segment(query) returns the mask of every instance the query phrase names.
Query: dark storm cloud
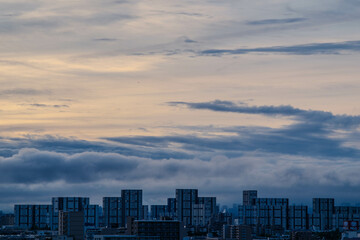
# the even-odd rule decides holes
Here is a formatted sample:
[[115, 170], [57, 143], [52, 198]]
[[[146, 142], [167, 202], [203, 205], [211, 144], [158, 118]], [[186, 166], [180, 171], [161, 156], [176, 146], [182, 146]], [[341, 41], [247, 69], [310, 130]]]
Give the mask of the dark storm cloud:
[[235, 175], [239, 173], [239, 169], [233, 172], [231, 168], [226, 168], [230, 165], [239, 166], [244, 172], [247, 167], [245, 161], [236, 163], [229, 159], [221, 160], [222, 166], [215, 167], [220, 161], [215, 159], [206, 163], [200, 160], [182, 161], [173, 159], [156, 161], [152, 159], [146, 158], [129, 157], [114, 153], [105, 153], [85, 152], [71, 155], [45, 151], [41, 151], [34, 149], [22, 149], [19, 153], [7, 158], [0, 157], [0, 182], [11, 184], [13, 183], [18, 184], [24, 183], [28, 184], [47, 183], [61, 181], [69, 183], [85, 183], [96, 182], [105, 180], [128, 181], [136, 181], [144, 179], [161, 179], [175, 177], [178, 175], [191, 175], [197, 173], [206, 176], [213, 174], [219, 175], [221, 170], [230, 175]]
[[[326, 169], [322, 160], [314, 159], [310, 161], [290, 156], [251, 154], [238, 158], [227, 158], [222, 156], [214, 157], [207, 161], [203, 161], [195, 158], [190, 161], [173, 159], [165, 160], [154, 160], [146, 158], [126, 157], [119, 154], [86, 152], [72, 155], [31, 149], [23, 149], [17, 154], [8, 158], [0, 158], [0, 179], [3, 184], [0, 185], [0, 197], [7, 197], [7, 193], [14, 197], [8, 201], [12, 201], [27, 196], [34, 200], [31, 195], [51, 196], [60, 194], [80, 194], [91, 195], [107, 192], [113, 194], [115, 189], [132, 187], [143, 188], [148, 191], [158, 191], [163, 188], [173, 190], [181, 186], [194, 187], [210, 193], [223, 199], [230, 197], [231, 201], [236, 201], [234, 194], [224, 197], [223, 192], [231, 188], [231, 193], [238, 192], [247, 187], [260, 186], [259, 190], [264, 190], [265, 194], [271, 189], [276, 189], [280, 192], [306, 187], [312, 193], [319, 189], [318, 195], [325, 194], [324, 190], [342, 192], [338, 189], [351, 190], [360, 183], [360, 178], [355, 175], [360, 164], [347, 161], [337, 162], [326, 161]], [[306, 193], [302, 198], [307, 197], [315, 197]]]
[[212, 49], [204, 50], [199, 53], [201, 55], [213, 55], [215, 56], [227, 54], [232, 55], [244, 54], [255, 53], [278, 53], [283, 54], [304, 55], [327, 54], [339, 54], [344, 51], [349, 52], [360, 52], [360, 41], [344, 41], [346, 42], [324, 43], [314, 43], [298, 45], [286, 46], [276, 46], [268, 47], [250, 48], [228, 49]]
[[266, 25], [281, 24], [285, 24], [292, 23], [301, 22], [306, 20], [306, 18], [288, 18], [284, 19], [266, 19], [254, 21], [251, 21], [247, 22], [247, 24], [252, 25]]
[[61, 180], [68, 182], [90, 182], [95, 181], [100, 178], [102, 179], [113, 178], [120, 178], [125, 177], [125, 173], [131, 171], [137, 167], [138, 163], [136, 159], [126, 158], [120, 156], [116, 154], [92, 153], [81, 153], [70, 156], [63, 154], [35, 150], [33, 149], [23, 149], [17, 154], [9, 158], [0, 158], [0, 169], [1, 174], [0, 178], [2, 183], [28, 183], [49, 182]]

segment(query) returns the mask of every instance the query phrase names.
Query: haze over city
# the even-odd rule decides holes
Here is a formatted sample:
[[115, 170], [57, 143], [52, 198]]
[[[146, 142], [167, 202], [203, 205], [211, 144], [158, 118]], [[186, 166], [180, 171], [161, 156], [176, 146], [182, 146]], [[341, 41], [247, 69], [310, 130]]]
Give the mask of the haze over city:
[[15, 203], [47, 203], [52, 196], [88, 196], [96, 203], [100, 203], [103, 196], [117, 196], [121, 189], [143, 189], [145, 204], [164, 202], [178, 188], [198, 188], [203, 195], [216, 196], [218, 204], [242, 203], [242, 190], [258, 189], [262, 197], [288, 197], [294, 203], [310, 204], [313, 197], [331, 197], [336, 199], [338, 205], [346, 203], [353, 205], [360, 203], [360, 105], [360, 67], [360, 2], [355, 0], [334, 1], [244, 0], [171, 0], [109, 0], [52, 1], [1, 0], [0, 8], [0, 210], [12, 211]]

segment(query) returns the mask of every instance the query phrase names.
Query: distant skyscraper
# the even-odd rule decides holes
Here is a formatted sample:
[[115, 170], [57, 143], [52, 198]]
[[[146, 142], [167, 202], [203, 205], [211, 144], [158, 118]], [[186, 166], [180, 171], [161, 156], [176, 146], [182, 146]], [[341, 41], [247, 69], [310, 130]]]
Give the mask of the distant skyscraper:
[[168, 216], [168, 212], [167, 205], [151, 205], [151, 220], [159, 220], [162, 218], [160, 217], [164, 217]]
[[104, 226], [111, 228], [125, 227], [127, 219], [127, 217], [132, 217], [137, 220], [142, 219], [148, 210], [142, 204], [142, 190], [121, 190], [121, 197], [103, 197], [103, 202]]
[[198, 194], [198, 190], [196, 189], [176, 189], [176, 204], [177, 216], [178, 220], [182, 221], [186, 226], [188, 225], [192, 225], [193, 223], [193, 207], [197, 202]]
[[123, 207], [122, 206], [123, 214], [123, 223], [125, 223], [128, 216], [129, 217], [134, 217], [134, 219], [138, 220], [143, 219], [143, 213], [142, 194], [142, 190], [122, 190], [121, 192], [121, 196]]
[[255, 201], [255, 200], [257, 197], [257, 190], [247, 190], [243, 191], [243, 205], [245, 206], [249, 206], [254, 205]]
[[176, 206], [176, 198], [168, 198], [167, 201], [167, 209], [169, 213], [169, 217], [175, 218], [173, 217], [175, 217], [177, 213]]
[[203, 225], [207, 225], [211, 218], [215, 216], [217, 212], [216, 209], [216, 197], [198, 197], [198, 204], [202, 204], [203, 206], [204, 211], [203, 214]]
[[149, 206], [147, 205], [143, 205], [142, 208], [142, 218], [140, 219], [144, 220], [148, 220], [149, 218]]
[[332, 198], [313, 198], [313, 213], [309, 216], [310, 222], [310, 226], [311, 226], [319, 230], [329, 230], [333, 229], [333, 215], [335, 212], [334, 199]]
[[123, 216], [122, 201], [121, 197], [104, 197], [103, 200], [103, 218], [104, 226], [111, 228], [117, 228], [122, 226], [126, 224], [123, 221]]

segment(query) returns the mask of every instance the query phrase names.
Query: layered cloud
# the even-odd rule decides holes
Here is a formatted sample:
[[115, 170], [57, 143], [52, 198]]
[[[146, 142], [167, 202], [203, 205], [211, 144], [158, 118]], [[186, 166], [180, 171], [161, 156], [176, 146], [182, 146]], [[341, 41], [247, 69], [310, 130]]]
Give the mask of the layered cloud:
[[[102, 138], [98, 142], [49, 136], [43, 137], [2, 138], [2, 157], [0, 157], [0, 178], [5, 195], [8, 190], [4, 187], [11, 185], [20, 190], [26, 185], [36, 192], [45, 186], [66, 193], [63, 187], [68, 186], [71, 193], [80, 189], [92, 192], [96, 190], [98, 194], [89, 193], [96, 198], [100, 194], [110, 194], [116, 186], [143, 188], [150, 192], [148, 201], [153, 202], [161, 196], [169, 195], [174, 188], [183, 187], [195, 187], [216, 196], [221, 195], [219, 199], [226, 203], [241, 201], [227, 191], [240, 191], [248, 187], [261, 189], [265, 194], [275, 190], [279, 193], [288, 192], [287, 196], [295, 198], [299, 201], [309, 201], [316, 191], [323, 197], [330, 188], [334, 196], [344, 200], [354, 199], [356, 194], [350, 194], [360, 183], [360, 179], [356, 173], [359, 166], [360, 149], [355, 146], [348, 145], [351, 141], [355, 142], [359, 133], [357, 129], [360, 123], [359, 116], [336, 115], [329, 112], [301, 109], [290, 106], [250, 106], [244, 103], [217, 100], [209, 102], [169, 102], [172, 107], [182, 105], [194, 110], [208, 110], [223, 114], [230, 112], [242, 114], [258, 114], [273, 117], [286, 117], [292, 119], [293, 123], [278, 128], [247, 126], [219, 127], [208, 127], [206, 136], [201, 134], [158, 136], [135, 136]], [[295, 191], [305, 187], [310, 191], [299, 196]], [[339, 193], [345, 189], [350, 192], [345, 196]]]

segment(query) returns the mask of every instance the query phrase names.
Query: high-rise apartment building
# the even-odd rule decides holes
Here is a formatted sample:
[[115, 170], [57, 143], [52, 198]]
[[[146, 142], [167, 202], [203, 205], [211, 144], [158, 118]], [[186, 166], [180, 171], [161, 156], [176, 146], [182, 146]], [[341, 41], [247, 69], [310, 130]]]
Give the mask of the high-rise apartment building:
[[255, 201], [255, 200], [257, 197], [257, 190], [247, 190], [243, 191], [243, 205], [245, 206], [249, 206], [254, 205]]
[[169, 217], [174, 218], [175, 218], [176, 214], [177, 214], [176, 203], [176, 198], [168, 198], [167, 201], [167, 207], [169, 215]]
[[289, 206], [288, 211], [288, 229], [291, 230], [305, 230], [309, 228], [308, 223], [308, 206], [304, 206], [300, 205], [299, 206], [293, 205], [294, 206]]
[[311, 227], [318, 230], [329, 230], [333, 229], [333, 215], [335, 212], [334, 199], [332, 198], [313, 198], [313, 213], [310, 215], [309, 219], [309, 223], [310, 227]]
[[244, 205], [239, 207], [239, 220], [240, 224], [244, 224], [252, 226], [256, 229], [263, 226], [272, 226], [284, 230], [288, 229], [288, 214], [289, 200], [286, 198], [257, 198], [257, 192], [253, 190], [249, 191], [244, 191], [243, 195]]
[[211, 218], [214, 217], [217, 211], [216, 204], [216, 197], [198, 197], [198, 189], [176, 189], [176, 201], [175, 199], [176, 207], [176, 218], [181, 221], [187, 226], [192, 226], [190, 225], [199, 226], [203, 226], [207, 225]]
[[142, 206], [142, 190], [133, 190], [127, 189], [129, 190], [121, 190], [121, 197], [103, 197], [103, 202], [104, 226], [111, 228], [125, 227], [127, 217], [132, 217], [137, 220], [144, 219], [146, 213], [147, 215], [147, 207]]
[[147, 205], [143, 205], [142, 208], [142, 220], [148, 220], [149, 218], [149, 206]]
[[186, 226], [191, 225], [193, 225], [193, 208], [196, 203], [197, 203], [198, 195], [198, 190], [196, 189], [176, 189], [176, 203], [177, 215], [177, 219], [183, 222]]
[[104, 197], [103, 200], [103, 220], [104, 226], [111, 228], [116, 228], [126, 225], [123, 221], [123, 209], [122, 198], [120, 197]]
[[67, 212], [77, 212], [84, 211], [85, 206], [89, 205], [90, 201], [88, 197], [53, 197], [52, 200], [52, 225], [51, 229], [54, 230], [58, 230], [58, 226], [59, 214], [60, 211]]
[[204, 205], [203, 206], [203, 225], [207, 225], [211, 218], [215, 216], [217, 212], [216, 201], [216, 197], [198, 197], [198, 204]]
[[14, 208], [15, 222], [15, 226], [25, 229], [50, 229], [51, 225], [52, 215], [52, 205], [15, 205]]
[[142, 190], [122, 190], [121, 193], [121, 197], [123, 206], [122, 210], [123, 210], [124, 223], [125, 222], [127, 217], [134, 217], [136, 220], [143, 219], [143, 215], [142, 194]]
[[92, 204], [84, 206], [83, 210], [84, 214], [84, 218], [85, 222], [84, 223], [86, 227], [96, 227], [96, 228], [100, 226], [100, 217], [102, 213], [101, 214], [101, 209], [99, 205], [90, 205]]

